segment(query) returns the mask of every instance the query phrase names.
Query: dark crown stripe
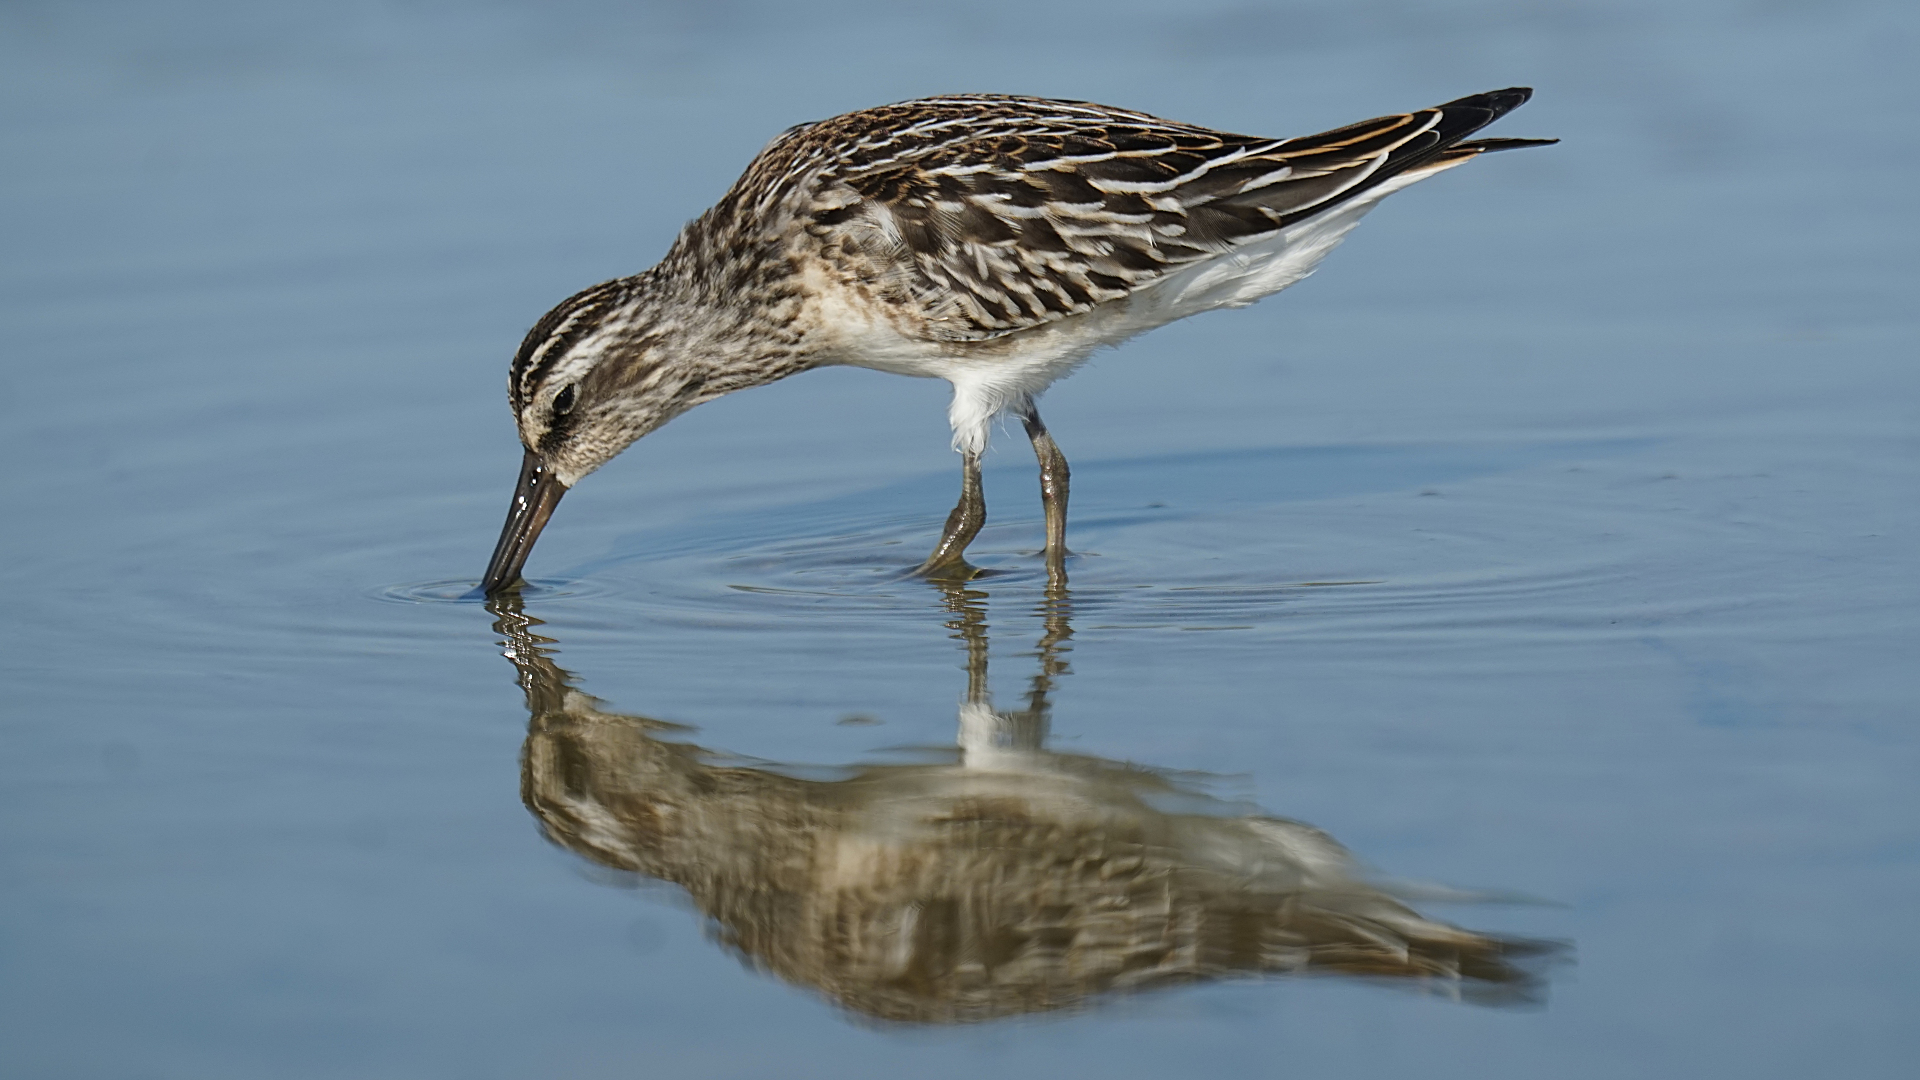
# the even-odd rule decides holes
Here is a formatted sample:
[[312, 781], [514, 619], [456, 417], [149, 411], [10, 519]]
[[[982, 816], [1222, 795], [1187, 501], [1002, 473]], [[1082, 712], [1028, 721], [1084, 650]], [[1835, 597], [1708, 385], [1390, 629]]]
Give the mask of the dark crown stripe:
[[523, 340], [510, 368], [510, 386], [516, 410], [523, 407], [546, 374], [563, 358], [569, 347], [595, 324], [595, 316], [610, 307], [619, 286], [619, 281], [610, 281], [586, 289], [562, 302], [541, 318]]

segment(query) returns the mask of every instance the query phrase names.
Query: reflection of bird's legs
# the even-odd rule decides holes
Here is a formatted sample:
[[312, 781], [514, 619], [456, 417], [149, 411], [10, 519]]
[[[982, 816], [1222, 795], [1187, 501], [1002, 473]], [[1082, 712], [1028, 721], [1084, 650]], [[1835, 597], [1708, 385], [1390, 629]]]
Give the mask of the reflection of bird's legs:
[[1070, 671], [1064, 654], [1071, 649], [1070, 597], [1063, 585], [1050, 587], [1040, 609], [1045, 626], [1034, 653], [1040, 663], [1029, 685], [1025, 709], [1001, 713], [993, 710], [988, 675], [990, 645], [985, 605], [987, 594], [952, 581], [935, 581], [943, 593], [943, 604], [952, 616], [945, 624], [966, 648], [967, 692], [961, 708], [960, 742], [971, 765], [986, 765], [1000, 752], [1037, 752], [1043, 750], [1050, 728], [1050, 694], [1058, 677]]
[[943, 605], [953, 616], [945, 624], [964, 645], [967, 657], [968, 687], [966, 701], [970, 703], [990, 704], [990, 692], [987, 680], [989, 643], [984, 600], [988, 597], [985, 592], [970, 590], [960, 583], [952, 581], [934, 581], [943, 594]]
[[1012, 717], [1018, 721], [1020, 734], [1015, 737], [1017, 743], [1035, 750], [1042, 749], [1050, 729], [1050, 702], [1048, 698], [1056, 678], [1071, 672], [1064, 654], [1071, 650], [1070, 598], [1063, 584], [1048, 588], [1047, 597], [1040, 607], [1044, 620], [1044, 631], [1036, 646], [1035, 656], [1039, 659], [1038, 669], [1030, 682], [1026, 709]]
[[989, 642], [984, 602], [987, 594], [967, 588], [958, 581], [937, 579], [933, 582], [943, 593], [944, 606], [953, 616], [945, 624], [962, 643], [966, 653], [967, 692], [959, 708], [957, 741], [963, 766], [975, 768], [992, 768], [1001, 762], [1001, 756], [1009, 747], [1004, 717], [993, 710], [988, 678]]
[[1065, 539], [1070, 475], [1068, 463], [1042, 421], [1032, 400], [1028, 398], [1021, 410], [1021, 416], [1038, 460], [1046, 529], [1045, 558], [1050, 586], [1060, 587], [1066, 584], [1064, 561], [1067, 552]]
[[933, 551], [915, 572], [937, 580], [966, 580], [974, 575], [974, 569], [964, 559], [965, 550], [983, 526], [986, 514], [981, 475], [980, 456], [972, 451], [964, 451], [963, 456], [963, 485], [959, 501], [947, 520], [942, 537]]

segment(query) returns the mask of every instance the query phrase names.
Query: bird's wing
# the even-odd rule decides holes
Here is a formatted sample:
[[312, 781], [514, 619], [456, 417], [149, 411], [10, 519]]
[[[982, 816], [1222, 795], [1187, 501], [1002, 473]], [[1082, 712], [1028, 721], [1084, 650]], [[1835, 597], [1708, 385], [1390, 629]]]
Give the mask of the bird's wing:
[[795, 129], [771, 145], [761, 160], [811, 192], [800, 223], [825, 257], [890, 300], [921, 313], [928, 337], [960, 341], [991, 339], [1081, 313], [1332, 207], [1397, 174], [1526, 140], [1495, 140], [1483, 145], [1459, 141], [1526, 100], [1530, 91], [1519, 89], [1482, 94], [1411, 113], [1381, 117], [1316, 135], [1284, 140], [1235, 135], [1086, 103], [986, 96], [925, 99], [852, 114]]

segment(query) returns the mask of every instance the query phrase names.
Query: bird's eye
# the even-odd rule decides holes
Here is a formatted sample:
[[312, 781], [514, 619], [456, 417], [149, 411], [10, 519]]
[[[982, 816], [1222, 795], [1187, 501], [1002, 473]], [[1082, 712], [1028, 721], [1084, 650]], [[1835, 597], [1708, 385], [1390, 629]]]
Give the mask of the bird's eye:
[[553, 400], [552, 411], [554, 415], [559, 416], [569, 413], [574, 406], [576, 397], [576, 389], [574, 384], [569, 384], [558, 393]]

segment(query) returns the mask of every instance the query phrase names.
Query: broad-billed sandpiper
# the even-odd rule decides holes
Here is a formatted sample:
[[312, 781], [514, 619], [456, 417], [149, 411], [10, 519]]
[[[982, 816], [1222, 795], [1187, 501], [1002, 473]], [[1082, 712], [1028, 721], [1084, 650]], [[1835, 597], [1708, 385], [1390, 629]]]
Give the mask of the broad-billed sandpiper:
[[963, 552], [985, 521], [979, 464], [995, 416], [1020, 416], [1039, 459], [1049, 581], [1063, 584], [1069, 467], [1034, 407], [1039, 395], [1097, 349], [1201, 311], [1246, 305], [1299, 281], [1386, 195], [1485, 152], [1552, 143], [1543, 139], [1463, 139], [1529, 99], [1530, 89], [1511, 88], [1288, 140], [1230, 134], [1098, 104], [993, 95], [935, 97], [875, 108], [791, 128], [769, 143], [719, 203], [688, 225], [656, 267], [581, 291], [547, 313], [527, 335], [511, 365], [508, 393], [526, 455], [507, 521], [480, 588], [490, 596], [516, 587], [529, 551], [565, 491], [632, 443], [699, 403], [824, 365], [851, 365], [951, 382], [953, 444], [963, 459], [962, 494], [921, 574], [941, 579], [971, 576]]

